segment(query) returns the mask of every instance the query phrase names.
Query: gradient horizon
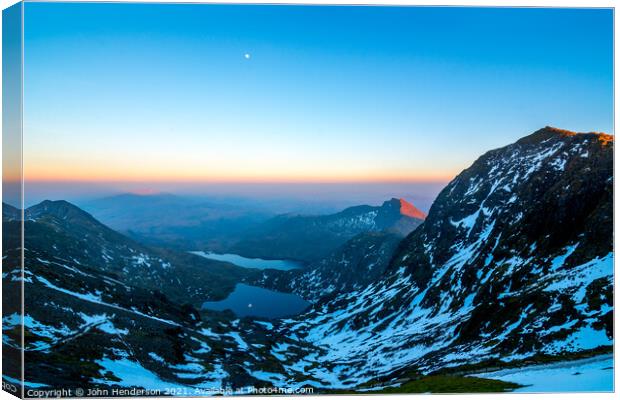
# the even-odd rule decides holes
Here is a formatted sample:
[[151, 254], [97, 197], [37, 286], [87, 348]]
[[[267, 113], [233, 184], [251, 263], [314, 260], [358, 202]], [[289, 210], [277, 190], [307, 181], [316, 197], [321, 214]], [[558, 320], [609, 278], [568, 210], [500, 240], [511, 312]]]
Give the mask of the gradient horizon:
[[[193, 191], [228, 185], [250, 188], [262, 185], [284, 188], [288, 185], [357, 185], [446, 183], [484, 152], [510, 143], [548, 124], [575, 131], [603, 131], [613, 134], [613, 10], [607, 9], [222, 5], [186, 4], [50, 3], [25, 3], [24, 54], [24, 171], [26, 190], [45, 192], [45, 187], [73, 187], [76, 194], [167, 188], [168, 192], [194, 185]], [[288, 194], [287, 189], [277, 189], [274, 194]]]

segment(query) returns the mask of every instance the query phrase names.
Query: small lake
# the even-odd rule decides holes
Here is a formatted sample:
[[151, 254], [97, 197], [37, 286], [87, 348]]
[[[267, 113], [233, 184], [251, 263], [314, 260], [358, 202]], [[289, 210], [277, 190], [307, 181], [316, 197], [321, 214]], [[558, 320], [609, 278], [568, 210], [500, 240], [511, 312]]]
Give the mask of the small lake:
[[234, 291], [224, 300], [212, 302], [207, 302], [203, 303], [203, 308], [213, 310], [221, 311], [229, 309], [233, 311], [238, 317], [252, 316], [266, 318], [280, 318], [295, 315], [301, 313], [311, 304], [295, 294], [283, 293], [244, 284], [237, 284]]
[[474, 376], [517, 383], [525, 386], [514, 391], [519, 392], [541, 393], [546, 392], [613, 392], [613, 355], [602, 355], [585, 359], [561, 362], [509, 369], [472, 375]]
[[246, 268], [265, 269], [289, 270], [294, 269], [303, 268], [303, 264], [299, 262], [291, 260], [268, 260], [257, 258], [249, 258], [234, 254], [220, 254], [209, 252], [197, 251], [193, 251], [189, 253], [213, 260], [228, 262]]

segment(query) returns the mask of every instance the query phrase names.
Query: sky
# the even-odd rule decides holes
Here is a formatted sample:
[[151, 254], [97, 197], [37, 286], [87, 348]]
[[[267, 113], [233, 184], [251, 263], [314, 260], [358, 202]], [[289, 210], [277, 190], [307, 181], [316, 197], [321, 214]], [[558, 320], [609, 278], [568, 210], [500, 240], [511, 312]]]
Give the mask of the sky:
[[[21, 126], [21, 61], [22, 52], [21, 23], [22, 4], [18, 3], [4, 10], [2, 16], [2, 52], [3, 56], [2, 71], [2, 172], [2, 200], [14, 205], [21, 205], [21, 191], [21, 141], [22, 137]], [[11, 62], [7, 60], [13, 60], [18, 62]]]
[[24, 51], [24, 174], [34, 191], [38, 182], [90, 192], [95, 187], [122, 190], [165, 187], [242, 186], [248, 183], [358, 184], [447, 182], [486, 151], [509, 144], [546, 125], [577, 131], [613, 131], [613, 95], [612, 10], [604, 9], [286, 6], [84, 3], [32, 3], [25, 4]]

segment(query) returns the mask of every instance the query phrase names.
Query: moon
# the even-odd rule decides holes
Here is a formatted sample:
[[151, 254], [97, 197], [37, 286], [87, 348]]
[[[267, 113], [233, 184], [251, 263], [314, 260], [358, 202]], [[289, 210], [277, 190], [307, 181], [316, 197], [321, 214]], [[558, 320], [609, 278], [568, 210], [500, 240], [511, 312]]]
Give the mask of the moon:
[[251, 58], [251, 54], [249, 53], [245, 53], [244, 56], [245, 59], [249, 60]]

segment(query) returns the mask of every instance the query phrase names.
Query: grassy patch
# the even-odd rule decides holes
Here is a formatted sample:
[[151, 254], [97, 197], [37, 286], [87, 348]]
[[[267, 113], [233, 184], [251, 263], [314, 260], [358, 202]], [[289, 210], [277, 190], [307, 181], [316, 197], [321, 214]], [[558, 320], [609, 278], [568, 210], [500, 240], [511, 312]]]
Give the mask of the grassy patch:
[[514, 383], [491, 379], [450, 375], [433, 375], [422, 377], [405, 382], [401, 386], [385, 388], [380, 390], [364, 391], [349, 390], [343, 391], [329, 391], [328, 394], [396, 394], [409, 393], [498, 393], [510, 391], [523, 386]]
[[491, 379], [472, 377], [436, 375], [438, 376], [429, 376], [407, 382], [399, 387], [386, 388], [379, 391], [374, 391], [369, 393], [459, 393], [504, 392], [513, 390], [522, 386], [514, 383]]

